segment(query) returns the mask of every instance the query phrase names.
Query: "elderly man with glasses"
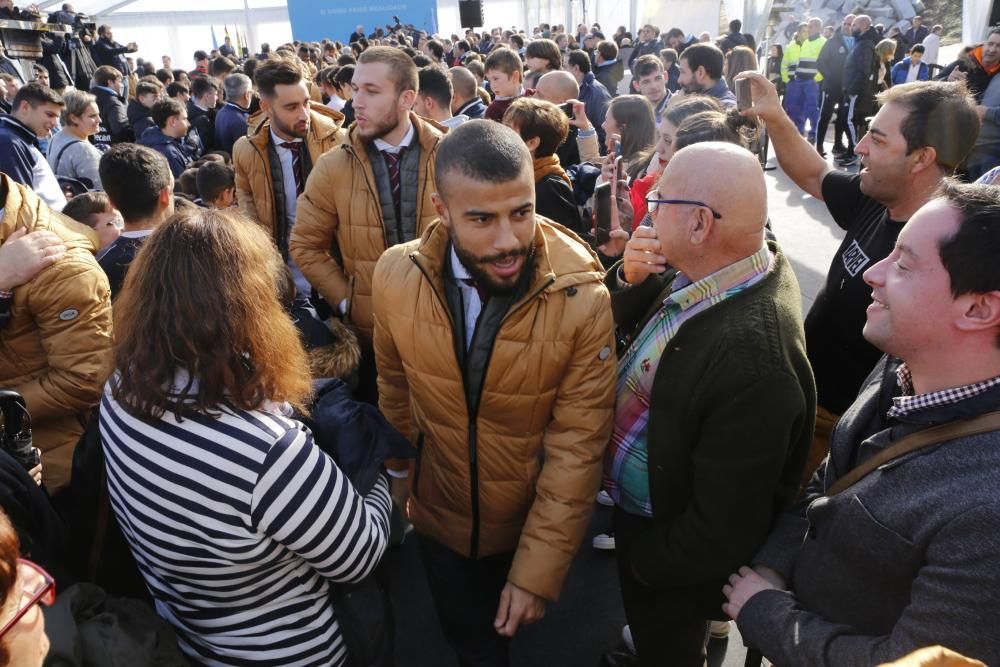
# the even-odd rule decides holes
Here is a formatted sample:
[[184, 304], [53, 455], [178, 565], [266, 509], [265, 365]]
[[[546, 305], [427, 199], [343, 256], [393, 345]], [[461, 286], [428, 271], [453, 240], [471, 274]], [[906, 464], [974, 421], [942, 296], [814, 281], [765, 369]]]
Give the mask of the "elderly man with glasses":
[[[616, 321], [627, 345], [620, 358], [614, 431], [605, 459], [604, 487], [615, 502], [616, 549], [623, 600], [640, 665], [702, 666], [710, 620], [724, 620], [722, 588], [733, 566], [752, 556], [767, 536], [774, 516], [795, 499], [811, 438], [816, 405], [813, 376], [805, 354], [799, 287], [787, 258], [775, 244], [765, 242], [766, 190], [763, 174], [752, 153], [734, 145], [708, 142], [685, 148], [674, 156], [647, 200], [652, 225], [637, 228], [620, 262], [607, 275]], [[725, 179], [705, 179], [704, 173], [727, 174]]]

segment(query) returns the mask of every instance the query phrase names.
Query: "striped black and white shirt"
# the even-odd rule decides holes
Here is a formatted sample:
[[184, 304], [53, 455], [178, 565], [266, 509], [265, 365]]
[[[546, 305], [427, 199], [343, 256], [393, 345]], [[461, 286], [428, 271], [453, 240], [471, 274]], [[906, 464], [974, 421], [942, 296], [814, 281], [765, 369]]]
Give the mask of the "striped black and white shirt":
[[178, 421], [171, 412], [151, 423], [130, 416], [105, 389], [100, 420], [111, 504], [160, 613], [177, 630], [180, 647], [195, 663], [209, 665], [342, 665], [347, 653], [330, 600], [330, 583], [358, 581], [374, 570], [387, 545], [391, 500], [384, 476], [366, 497], [360, 496], [334, 462], [313, 443], [310, 431], [299, 422], [265, 411], [242, 411], [219, 407], [220, 416], [199, 415]]

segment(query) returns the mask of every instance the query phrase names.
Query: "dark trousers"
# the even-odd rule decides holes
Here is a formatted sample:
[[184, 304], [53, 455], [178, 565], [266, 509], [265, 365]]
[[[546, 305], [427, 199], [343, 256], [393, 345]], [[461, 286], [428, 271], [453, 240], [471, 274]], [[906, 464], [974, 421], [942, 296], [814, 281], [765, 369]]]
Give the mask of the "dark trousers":
[[509, 639], [502, 637], [496, 632], [494, 625], [501, 592], [506, 583], [513, 558], [513, 553], [495, 555], [477, 559], [468, 558], [423, 535], [418, 535], [418, 545], [432, 596], [446, 639], [455, 651], [461, 667], [509, 667]]
[[[828, 126], [833, 116], [835, 106], [837, 110], [837, 116], [834, 129], [834, 145], [850, 148], [854, 148], [850, 142], [850, 137], [847, 127], [848, 119], [847, 106], [842, 95], [834, 95], [824, 90], [821, 95], [821, 110], [816, 137], [816, 148], [822, 152]], [[849, 142], [844, 144], [845, 135]]]
[[618, 572], [625, 612], [636, 648], [640, 663], [644, 667], [656, 667], [667, 665], [674, 667], [703, 667], [707, 658], [706, 648], [708, 640], [709, 622], [702, 618], [678, 618], [668, 593], [650, 588], [637, 580], [632, 572], [631, 557], [632, 547], [636, 538], [653, 525], [653, 520], [628, 514], [616, 508], [614, 518]]

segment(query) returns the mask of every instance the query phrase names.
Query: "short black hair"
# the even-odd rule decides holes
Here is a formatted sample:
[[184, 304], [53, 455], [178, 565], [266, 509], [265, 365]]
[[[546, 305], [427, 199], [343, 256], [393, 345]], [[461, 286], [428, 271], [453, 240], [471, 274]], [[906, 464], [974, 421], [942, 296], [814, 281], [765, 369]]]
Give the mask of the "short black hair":
[[186, 109], [185, 105], [178, 99], [168, 97], [154, 103], [151, 109], [151, 117], [153, 121], [161, 130], [165, 128], [169, 119], [170, 118], [184, 113]]
[[686, 48], [680, 55], [680, 59], [687, 61], [689, 69], [693, 72], [702, 66], [707, 76], [714, 80], [720, 79], [723, 73], [724, 55], [718, 47], [707, 43], [697, 43]]
[[177, 98], [181, 93], [190, 94], [190, 89], [186, 84], [176, 81], [175, 81], [167, 85], [166, 89], [166, 93], [169, 98]]
[[949, 275], [952, 294], [955, 298], [967, 294], [983, 294], [1000, 290], [1000, 262], [996, 261], [1000, 253], [1000, 186], [963, 183], [953, 178], [947, 178], [942, 181], [936, 196], [946, 199], [950, 205], [959, 212], [959, 227], [955, 234], [939, 242], [939, 254], [943, 265]]
[[275, 94], [276, 85], [297, 85], [303, 80], [302, 71], [294, 64], [287, 60], [268, 60], [258, 64], [254, 73], [254, 80], [262, 97], [273, 98]]
[[45, 104], [52, 104], [60, 107], [64, 107], [64, 102], [61, 96], [50, 88], [38, 83], [29, 83], [19, 88], [12, 102], [12, 109], [16, 112], [23, 102], [27, 102], [33, 109]]
[[729, 22], [729, 28], [730, 32], [735, 33], [741, 32], [742, 28], [742, 22], [738, 19], [734, 19]]
[[214, 78], [208, 77], [197, 77], [192, 80], [191, 89], [191, 93], [193, 97], [197, 98], [201, 97], [211, 90], [215, 90], [217, 93], [221, 93], [221, 86]]
[[453, 93], [453, 88], [450, 80], [446, 73], [438, 66], [431, 65], [421, 68], [418, 72], [418, 95], [424, 97], [431, 97], [441, 108], [449, 109]]
[[164, 85], [169, 85], [168, 81], [169, 82], [173, 82], [174, 78], [172, 71], [165, 68], [161, 68], [155, 71], [156, 78]]
[[194, 59], [196, 62], [201, 60], [205, 60], [210, 59], [208, 55], [204, 50], [199, 50], [194, 52]]
[[141, 220], [150, 216], [158, 209], [160, 191], [171, 186], [172, 174], [166, 158], [158, 152], [147, 147], [132, 143], [121, 143], [113, 146], [102, 156], [99, 165], [99, 172], [103, 186], [113, 205], [122, 215], [126, 222]]
[[234, 170], [231, 166], [214, 162], [207, 162], [197, 170], [196, 181], [199, 197], [206, 203], [216, 201], [225, 190], [233, 188], [235, 184]]
[[532, 159], [525, 143], [517, 133], [500, 123], [488, 120], [471, 120], [448, 132], [440, 143], [435, 159], [435, 171], [439, 197], [446, 198], [442, 185], [448, 181], [445, 174], [457, 172], [478, 181], [508, 182], [517, 178], [527, 169], [531, 169]]
[[415, 67], [420, 68], [428, 67], [433, 65], [433, 62], [430, 57], [422, 53], [418, 53], [417, 55], [413, 56], [412, 61]]
[[590, 73], [592, 69], [589, 56], [583, 51], [578, 49], [569, 51], [567, 58], [568, 66], [577, 66], [583, 74]]

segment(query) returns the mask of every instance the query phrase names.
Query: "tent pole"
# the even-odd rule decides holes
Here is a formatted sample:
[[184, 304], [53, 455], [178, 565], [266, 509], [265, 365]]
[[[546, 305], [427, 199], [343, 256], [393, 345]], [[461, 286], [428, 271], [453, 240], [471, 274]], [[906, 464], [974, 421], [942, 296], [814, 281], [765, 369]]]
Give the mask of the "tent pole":
[[251, 12], [249, 5], [249, 0], [243, 0], [244, 9], [244, 13], [247, 26], [247, 42], [246, 47], [251, 57], [257, 52], [258, 45], [256, 35], [256, 29], [252, 21]]

